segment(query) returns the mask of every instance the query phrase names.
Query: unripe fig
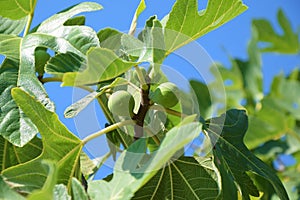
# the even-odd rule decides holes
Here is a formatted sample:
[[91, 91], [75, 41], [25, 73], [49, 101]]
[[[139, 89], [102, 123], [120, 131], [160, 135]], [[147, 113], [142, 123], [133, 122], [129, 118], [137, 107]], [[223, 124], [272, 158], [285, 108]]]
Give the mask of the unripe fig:
[[128, 92], [123, 90], [121, 90], [113, 93], [109, 98], [108, 103], [108, 107], [111, 112], [116, 115], [121, 116], [128, 116], [132, 117], [133, 115], [133, 111], [135, 104], [135, 102], [133, 96]]
[[150, 98], [153, 102], [161, 105], [165, 107], [166, 108], [170, 108], [174, 106], [178, 103], [178, 100], [177, 95], [179, 94], [179, 90], [176, 85], [170, 82], [165, 82], [158, 86], [153, 93], [150, 94]]

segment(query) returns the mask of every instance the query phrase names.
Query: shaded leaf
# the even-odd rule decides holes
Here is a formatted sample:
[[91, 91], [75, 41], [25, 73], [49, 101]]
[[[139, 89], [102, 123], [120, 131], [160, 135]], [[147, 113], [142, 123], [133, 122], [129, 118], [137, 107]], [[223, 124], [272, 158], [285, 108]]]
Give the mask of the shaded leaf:
[[85, 16], [76, 16], [72, 18], [71, 18], [66, 21], [65, 21], [63, 25], [66, 26], [72, 26], [81, 25], [85, 25]]
[[118, 159], [114, 168], [114, 174], [112, 179], [110, 182], [102, 181], [94, 181], [89, 184], [88, 193], [93, 200], [100, 196], [106, 199], [120, 199], [125, 200], [131, 198], [137, 190], [147, 183], [165, 163], [169, 161], [176, 152], [181, 149], [192, 140], [197, 137], [201, 130], [201, 124], [195, 122], [178, 127], [175, 127], [168, 132], [157, 151], [149, 155], [144, 153], [145, 152], [146, 144], [144, 139], [140, 139], [132, 144], [127, 150], [122, 153]]
[[201, 117], [202, 117], [205, 119], [210, 116], [211, 116], [211, 107], [212, 105], [210, 93], [208, 88], [207, 85], [199, 81], [193, 80], [192, 81], [191, 79], [190, 84], [197, 98], [197, 100], [200, 112]]
[[12, 20], [8, 18], [2, 17], [0, 15], [0, 34], [6, 34], [15, 35], [19, 35], [23, 30], [26, 24], [26, 22], [27, 18], [25, 17], [21, 19], [17, 20]]
[[299, 45], [298, 34], [293, 32], [291, 25], [289, 21], [281, 9], [279, 9], [277, 14], [277, 18], [282, 30], [283, 30], [283, 34], [281, 35], [275, 32], [270, 22], [266, 20], [262, 19], [253, 20], [253, 22], [252, 23], [258, 34], [258, 37], [259, 41], [267, 43], [266, 47], [262, 47], [262, 51], [267, 52], [274, 52], [290, 54], [295, 54], [299, 52]]
[[0, 172], [8, 168], [19, 164], [24, 163], [37, 157], [41, 154], [42, 150], [42, 142], [40, 138], [35, 137], [24, 146], [22, 147], [17, 147], [13, 145], [6, 140], [1, 137], [0, 138]]
[[12, 19], [20, 19], [24, 17], [33, 13], [36, 4], [36, 0], [1, 0], [0, 3], [1, 10], [0, 12], [0, 16], [5, 17]]
[[86, 63], [85, 59], [74, 53], [68, 52], [64, 53], [60, 53], [50, 58], [50, 60], [46, 63], [45, 70], [47, 73], [52, 74], [56, 76], [62, 76], [65, 74], [63, 73], [74, 72], [83, 71], [86, 67]]
[[56, 114], [48, 110], [39, 102], [31, 96], [19, 88], [14, 88], [12, 91], [13, 98], [24, 112], [35, 124], [37, 126], [42, 137], [43, 147], [43, 151], [41, 155], [35, 159], [20, 165], [9, 168], [3, 171], [2, 173], [9, 181], [18, 185], [18, 190], [26, 193], [31, 192], [36, 189], [41, 189], [46, 180], [48, 172], [44, 168], [40, 162], [45, 159], [50, 160], [54, 162], [58, 170], [58, 183], [65, 183], [70, 189], [71, 177], [73, 176], [76, 166], [79, 161], [80, 154], [82, 147], [81, 141], [66, 128], [59, 120]]
[[55, 187], [57, 180], [58, 171], [54, 162], [47, 160], [42, 160], [42, 163], [43, 165], [48, 167], [48, 176], [46, 180], [42, 189], [37, 191], [35, 191], [29, 195], [27, 199], [30, 200], [38, 200], [42, 199], [47, 200], [52, 200], [53, 198], [53, 191]]
[[[283, 185], [280, 180], [272, 170], [272, 169], [250, 152], [243, 142], [243, 139], [248, 127], [248, 119], [244, 110], [230, 110], [219, 117], [211, 119], [208, 132], [210, 136], [213, 140], [217, 138], [217, 141], [214, 152], [215, 156], [215, 162], [217, 165], [223, 165], [228, 172], [229, 176], [239, 185], [241, 193], [244, 199], [249, 199], [249, 195], [255, 196], [259, 196], [258, 190], [251, 179], [246, 172], [253, 172], [267, 180], [273, 187], [280, 199], [285, 200], [289, 199]], [[219, 137], [218, 133], [221, 129], [221, 134]]]
[[36, 72], [37, 72], [39, 77], [42, 77], [45, 71], [44, 72], [44, 68], [47, 62], [50, 58], [50, 56], [47, 52], [47, 49], [46, 48], [38, 47], [37, 49], [36, 47], [35, 54], [35, 66]]
[[158, 171], [154, 177], [141, 188], [137, 191], [132, 199], [187, 199], [191, 200], [196, 199], [215, 199], [219, 194], [218, 181], [218, 175], [215, 167], [212, 162], [211, 158], [197, 160], [197, 158], [189, 157], [182, 157], [177, 160], [173, 162], [168, 163], [165, 167]]
[[[238, 199], [238, 196], [236, 184], [234, 183], [233, 178], [228, 172], [228, 170], [225, 165], [221, 164], [220, 161], [220, 160], [214, 158], [215, 165], [218, 169], [221, 177], [221, 192], [218, 198], [216, 198], [220, 200], [233, 199]], [[215, 154], [218, 154], [218, 152], [215, 152]]]
[[82, 72], [74, 72], [66, 73], [63, 78], [63, 86], [69, 86], [89, 84], [94, 84], [103, 81], [109, 80], [115, 78], [128, 70], [138, 63], [133, 62], [129, 62], [121, 59], [112, 51], [108, 49], [102, 48], [93, 48], [88, 51], [87, 56], [87, 69]]
[[205, 10], [199, 13], [198, 10], [198, 0], [177, 0], [172, 9], [172, 10], [165, 20], [167, 20], [164, 31], [166, 48], [168, 54], [180, 47], [198, 38], [212, 30], [220, 26], [229, 21], [246, 10], [248, 8], [239, 0], [230, 0], [226, 1], [220, 0], [209, 0], [207, 6]]

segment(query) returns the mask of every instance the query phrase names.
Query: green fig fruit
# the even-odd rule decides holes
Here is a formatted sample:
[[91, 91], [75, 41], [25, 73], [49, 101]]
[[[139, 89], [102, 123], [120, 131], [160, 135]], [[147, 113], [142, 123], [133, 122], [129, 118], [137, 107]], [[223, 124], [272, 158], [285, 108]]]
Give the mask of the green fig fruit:
[[133, 115], [133, 111], [135, 104], [134, 98], [133, 97], [129, 92], [122, 90], [121, 90], [113, 93], [109, 98], [108, 103], [108, 107], [111, 112], [115, 115], [122, 116], [128, 116], [132, 117]]
[[165, 82], [158, 86], [153, 93], [150, 94], [150, 98], [153, 102], [161, 105], [166, 108], [170, 108], [174, 106], [178, 103], [178, 98], [179, 90], [176, 85], [170, 82]]

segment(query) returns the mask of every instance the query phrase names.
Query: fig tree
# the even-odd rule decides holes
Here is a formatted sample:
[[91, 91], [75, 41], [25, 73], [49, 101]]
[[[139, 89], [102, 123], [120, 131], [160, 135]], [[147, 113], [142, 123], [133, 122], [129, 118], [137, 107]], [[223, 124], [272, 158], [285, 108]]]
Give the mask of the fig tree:
[[154, 92], [150, 94], [150, 98], [153, 102], [161, 105], [165, 107], [166, 108], [170, 108], [174, 106], [178, 103], [178, 100], [177, 95], [179, 94], [179, 90], [176, 85], [170, 82], [166, 82], [161, 84], [155, 89], [155, 91]]
[[113, 93], [109, 98], [108, 103], [108, 107], [111, 112], [116, 115], [121, 116], [128, 116], [132, 117], [133, 115], [133, 111], [135, 104], [135, 102], [133, 96], [128, 92], [123, 90], [121, 90]]

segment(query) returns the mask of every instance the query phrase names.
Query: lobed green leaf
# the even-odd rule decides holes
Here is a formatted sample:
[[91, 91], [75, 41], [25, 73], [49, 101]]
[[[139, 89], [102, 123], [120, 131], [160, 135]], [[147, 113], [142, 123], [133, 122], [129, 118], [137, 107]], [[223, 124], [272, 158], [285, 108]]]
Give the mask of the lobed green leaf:
[[299, 51], [299, 44], [298, 33], [293, 32], [293, 30], [289, 21], [282, 10], [280, 9], [279, 8], [277, 16], [279, 24], [280, 25], [283, 32], [283, 34], [281, 35], [275, 32], [275, 31], [270, 22], [266, 20], [262, 19], [253, 20], [252, 22], [253, 26], [257, 32], [259, 41], [267, 43], [266, 47], [262, 48], [262, 51], [267, 52], [275, 52], [289, 54], [297, 54]]
[[6, 140], [4, 138], [0, 137], [0, 172], [10, 167], [15, 166], [19, 164], [24, 163], [33, 159], [37, 157], [41, 154], [42, 150], [42, 140], [37, 137], [35, 137], [24, 146], [22, 147], [17, 147], [13, 145]]
[[36, 4], [36, 0], [1, 0], [0, 3], [1, 10], [0, 12], [0, 16], [8, 18], [13, 19], [13, 20], [20, 19], [33, 13]]
[[115, 78], [128, 70], [138, 63], [134, 62], [129, 62], [124, 60], [120, 58], [111, 50], [103, 48], [91, 48], [87, 53], [87, 69], [82, 72], [72, 72], [64, 74], [63, 81], [63, 86], [73, 86], [78, 85], [93, 84]]
[[25, 17], [21, 19], [17, 20], [13, 20], [8, 18], [2, 17], [0, 15], [0, 34], [6, 34], [15, 35], [19, 35], [23, 30], [26, 24], [27, 18], [28, 17]]
[[3, 177], [3, 176], [0, 175], [0, 199], [11, 200], [25, 200], [25, 198], [12, 189], [11, 188], [5, 181]]
[[213, 163], [211, 158], [203, 159], [204, 158], [182, 157], [177, 160], [173, 162], [169, 162], [167, 165], [157, 172], [155, 176], [141, 188], [137, 191], [132, 199], [180, 199], [187, 199], [191, 200], [196, 199], [216, 199], [219, 194], [218, 178], [218, 173]]
[[114, 174], [112, 180], [109, 182], [103, 181], [96, 181], [89, 183], [88, 192], [92, 200], [100, 196], [106, 199], [120, 199], [124, 200], [129, 199], [133, 196], [135, 192], [149, 181], [165, 163], [169, 161], [176, 152], [181, 149], [192, 140], [197, 137], [201, 130], [201, 126], [200, 123], [193, 122], [179, 127], [175, 127], [168, 132], [165, 138], [162, 142], [158, 150], [154, 153], [149, 155], [145, 154], [145, 139], [140, 139], [134, 143], [125, 151], [119, 157], [114, 168]]
[[[263, 162], [252, 153], [249, 150], [244, 144], [243, 140], [248, 127], [248, 118], [244, 110], [236, 110], [232, 109], [219, 117], [211, 119], [209, 126], [208, 132], [211, 138], [217, 139], [214, 152], [215, 158], [215, 162], [219, 169], [221, 164], [226, 169], [228, 174], [237, 185], [238, 183], [241, 194], [245, 199], [250, 199], [249, 195], [255, 196], [259, 196], [257, 187], [254, 185], [252, 180], [246, 172], [252, 172], [260, 176], [265, 179], [271, 184], [279, 198], [283, 200], [287, 200], [289, 199], [285, 189], [281, 181], [268, 165]], [[219, 130], [221, 130], [221, 136], [217, 135]]]
[[42, 137], [43, 147], [43, 153], [38, 157], [30, 161], [7, 169], [2, 172], [3, 176], [7, 178], [11, 182], [18, 185], [18, 190], [27, 193], [32, 192], [33, 190], [42, 188], [46, 180], [48, 172], [45, 169], [41, 163], [43, 159], [51, 160], [54, 162], [58, 170], [58, 178], [57, 176], [58, 183], [64, 183], [70, 188], [71, 181], [74, 171], [79, 160], [80, 154], [82, 147], [81, 140], [71, 133], [59, 120], [57, 115], [45, 108], [42, 104], [27, 93], [17, 87], [12, 90], [12, 96], [18, 105], [30, 119], [34, 122]]
[[198, 12], [198, 0], [177, 0], [168, 16], [164, 19], [165, 23], [164, 30], [165, 42], [167, 53], [167, 55], [174, 51], [180, 47], [192, 41], [217, 28], [240, 14], [246, 10], [247, 8], [242, 2], [241, 0], [229, 0], [225, 1], [221, 0], [209, 0], [207, 6], [207, 7], [204, 11]]

